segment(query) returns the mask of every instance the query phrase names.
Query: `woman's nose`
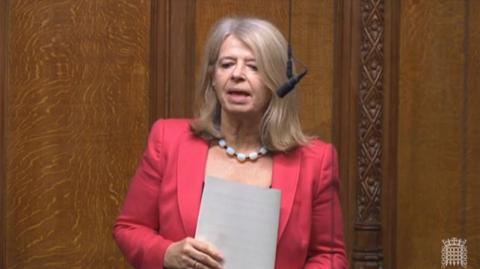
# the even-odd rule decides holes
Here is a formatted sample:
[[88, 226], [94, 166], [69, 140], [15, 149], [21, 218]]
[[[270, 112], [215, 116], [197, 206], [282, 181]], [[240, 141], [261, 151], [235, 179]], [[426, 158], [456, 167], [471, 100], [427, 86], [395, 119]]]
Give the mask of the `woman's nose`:
[[243, 65], [236, 65], [232, 72], [231, 77], [234, 80], [239, 80], [245, 79], [245, 77]]

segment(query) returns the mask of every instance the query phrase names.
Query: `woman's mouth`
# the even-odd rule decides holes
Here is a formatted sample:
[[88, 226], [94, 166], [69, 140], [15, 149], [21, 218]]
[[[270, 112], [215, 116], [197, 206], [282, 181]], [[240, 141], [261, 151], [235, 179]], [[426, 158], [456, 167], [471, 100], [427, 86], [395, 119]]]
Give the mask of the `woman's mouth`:
[[248, 91], [233, 89], [227, 91], [227, 96], [229, 101], [236, 104], [243, 104], [247, 102], [251, 98], [251, 94]]

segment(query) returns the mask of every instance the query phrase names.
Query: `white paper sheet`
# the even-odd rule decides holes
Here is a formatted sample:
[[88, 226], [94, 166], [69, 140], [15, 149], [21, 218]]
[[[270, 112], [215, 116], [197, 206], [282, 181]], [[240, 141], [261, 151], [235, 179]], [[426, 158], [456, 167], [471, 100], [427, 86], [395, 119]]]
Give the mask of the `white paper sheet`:
[[275, 264], [276, 248], [281, 198], [281, 190], [262, 188], [207, 176], [205, 182], [199, 216], [197, 225], [196, 238], [209, 242], [222, 252], [224, 256], [226, 269], [273, 269]]

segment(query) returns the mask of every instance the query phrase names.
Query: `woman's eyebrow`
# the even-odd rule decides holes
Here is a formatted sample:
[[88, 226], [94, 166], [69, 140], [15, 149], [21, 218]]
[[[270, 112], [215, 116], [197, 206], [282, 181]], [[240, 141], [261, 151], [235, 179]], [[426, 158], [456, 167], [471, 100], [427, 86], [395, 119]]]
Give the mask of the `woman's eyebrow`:
[[218, 60], [220, 61], [225, 60], [235, 60], [236, 58], [237, 57], [229, 56], [224, 56], [222, 58], [221, 56]]
[[[230, 56], [223, 56], [218, 58], [219, 61], [226, 60], [234, 60], [238, 59], [238, 57]], [[256, 62], [256, 59], [252, 57], [248, 57], [250, 58], [245, 58], [245, 61], [252, 62], [250, 61]]]

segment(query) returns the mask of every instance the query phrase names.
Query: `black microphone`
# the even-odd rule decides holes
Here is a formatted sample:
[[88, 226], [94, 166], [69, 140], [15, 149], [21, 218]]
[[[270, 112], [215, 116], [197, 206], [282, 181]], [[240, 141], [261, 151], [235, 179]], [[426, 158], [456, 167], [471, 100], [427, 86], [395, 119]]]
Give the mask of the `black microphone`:
[[286, 73], [288, 80], [285, 84], [281, 85], [276, 92], [278, 97], [282, 98], [287, 95], [291, 91], [292, 91], [302, 78], [307, 74], [308, 70], [304, 64], [300, 62], [299, 63], [304, 67], [304, 71], [298, 75], [293, 75], [293, 58], [290, 39], [291, 39], [291, 12], [292, 8], [291, 7], [292, 1], [289, 1], [288, 32], [288, 37], [287, 58], [288, 56], [287, 64]]
[[308, 70], [306, 68], [301, 74], [297, 75], [295, 75], [291, 78], [277, 90], [277, 95], [281, 98], [282, 98], [295, 88], [296, 84], [307, 74]]
[[307, 74], [308, 70], [304, 65], [305, 70], [301, 73], [298, 75], [293, 75], [293, 60], [292, 51], [290, 43], [288, 44], [287, 57], [288, 57], [287, 64], [286, 74], [288, 79], [289, 79], [286, 83], [280, 86], [277, 91], [277, 95], [281, 98], [282, 98], [287, 95], [290, 91], [292, 91], [302, 78]]

